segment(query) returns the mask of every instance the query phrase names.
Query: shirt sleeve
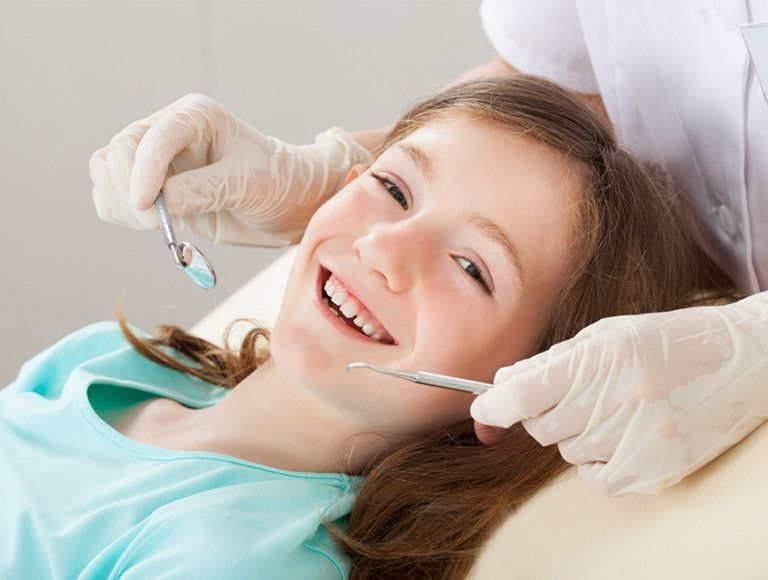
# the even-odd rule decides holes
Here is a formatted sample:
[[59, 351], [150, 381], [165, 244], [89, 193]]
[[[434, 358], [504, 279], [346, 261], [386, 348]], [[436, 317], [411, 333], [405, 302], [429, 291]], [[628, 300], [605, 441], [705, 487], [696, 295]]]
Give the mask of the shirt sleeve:
[[3, 394], [10, 394], [14, 392], [35, 392], [49, 398], [55, 398], [59, 396], [66, 381], [73, 369], [87, 361], [128, 345], [116, 322], [103, 321], [91, 324], [68, 335], [31, 358], [22, 365], [16, 379], [10, 384], [0, 390]]
[[499, 56], [519, 71], [544, 77], [577, 92], [595, 94], [599, 92], [577, 10], [574, 0], [549, 0], [542, 2], [532, 2], [525, 0], [483, 0], [480, 10], [481, 21], [486, 34]]
[[144, 580], [148, 578], [161, 578], [165, 580], [216, 579], [222, 580], [248, 578], [342, 580], [347, 576], [344, 563], [336, 559], [332, 553], [317, 548], [312, 539], [295, 532], [302, 523], [287, 522], [285, 526], [273, 528], [266, 533], [255, 525], [252, 518], [236, 510], [222, 510], [175, 514], [151, 523], [141, 532], [118, 559], [114, 568], [108, 576], [109, 580]]

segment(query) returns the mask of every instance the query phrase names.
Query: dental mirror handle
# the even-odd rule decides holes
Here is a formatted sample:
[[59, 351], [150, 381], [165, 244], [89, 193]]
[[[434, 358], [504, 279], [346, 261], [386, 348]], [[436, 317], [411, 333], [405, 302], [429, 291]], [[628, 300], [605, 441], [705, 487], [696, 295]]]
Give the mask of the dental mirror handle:
[[168, 247], [171, 251], [178, 266], [182, 268], [188, 266], [182, 257], [178, 242], [175, 236], [171, 219], [167, 209], [163, 193], [161, 192], [157, 197], [154, 203], [159, 215], [161, 230], [166, 243]]

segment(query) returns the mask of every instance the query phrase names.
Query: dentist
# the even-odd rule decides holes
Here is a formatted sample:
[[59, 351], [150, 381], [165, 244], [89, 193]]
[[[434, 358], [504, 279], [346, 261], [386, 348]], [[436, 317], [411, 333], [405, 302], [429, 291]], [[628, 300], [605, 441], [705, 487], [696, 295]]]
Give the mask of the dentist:
[[[534, 4], [520, 0], [484, 0], [481, 7], [482, 24], [499, 57], [466, 73], [460, 80], [521, 72], [543, 76], [582, 94], [586, 102], [604, 114], [625, 143], [668, 173], [701, 224], [700, 243], [737, 282], [748, 297], [732, 304], [604, 319], [550, 349], [495, 373], [495, 387], [475, 400], [471, 410], [479, 440], [491, 445], [518, 420], [541, 445], [557, 444], [565, 461], [578, 465], [579, 476], [605, 493], [656, 492], [676, 483], [744, 438], [768, 417], [768, 199], [768, 109], [737, 26], [768, 21], [768, 0], [633, 2], [554, 0]], [[340, 188], [351, 165], [369, 162], [388, 129], [348, 133], [336, 127], [320, 133], [311, 145], [292, 145], [262, 134], [227, 112], [219, 103], [201, 95], [189, 95], [148, 117], [130, 124], [90, 158], [94, 204], [101, 219], [139, 229], [153, 229], [159, 226], [152, 204], [161, 187], [179, 227], [222, 243], [277, 246], [298, 242], [313, 211]]]

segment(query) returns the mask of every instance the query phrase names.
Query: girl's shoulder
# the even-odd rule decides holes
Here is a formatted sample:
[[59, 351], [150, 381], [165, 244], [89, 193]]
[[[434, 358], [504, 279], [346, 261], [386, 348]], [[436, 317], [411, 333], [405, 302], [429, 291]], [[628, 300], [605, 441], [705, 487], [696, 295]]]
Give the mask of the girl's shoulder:
[[1, 390], [5, 393], [21, 390], [35, 390], [44, 385], [49, 388], [69, 376], [75, 368], [92, 359], [126, 348], [129, 344], [123, 335], [118, 324], [111, 321], [101, 321], [81, 328], [67, 335], [31, 358], [23, 364], [16, 379], [7, 387]]

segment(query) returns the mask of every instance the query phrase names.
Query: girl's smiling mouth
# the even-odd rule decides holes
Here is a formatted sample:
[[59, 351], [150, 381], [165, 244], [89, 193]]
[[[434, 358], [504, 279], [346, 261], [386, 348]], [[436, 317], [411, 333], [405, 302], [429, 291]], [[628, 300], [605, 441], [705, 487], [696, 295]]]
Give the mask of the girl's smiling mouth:
[[325, 267], [321, 266], [318, 275], [316, 287], [316, 293], [320, 310], [335, 326], [347, 334], [366, 341], [386, 345], [397, 345], [396, 341], [360, 299], [354, 295], [336, 275]]

